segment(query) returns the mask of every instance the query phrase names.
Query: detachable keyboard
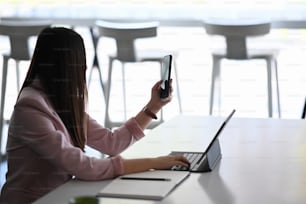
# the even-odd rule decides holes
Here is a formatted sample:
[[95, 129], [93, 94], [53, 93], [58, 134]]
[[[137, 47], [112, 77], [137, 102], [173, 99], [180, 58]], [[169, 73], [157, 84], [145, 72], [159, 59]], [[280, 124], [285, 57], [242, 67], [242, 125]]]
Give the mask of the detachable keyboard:
[[193, 169], [200, 161], [202, 157], [203, 153], [201, 152], [190, 152], [184, 153], [176, 152], [172, 152], [171, 155], [178, 155], [178, 154], [182, 155], [189, 161], [190, 165], [189, 167], [181, 166], [174, 166], [170, 169], [172, 170], [183, 171], [188, 171], [189, 169]]

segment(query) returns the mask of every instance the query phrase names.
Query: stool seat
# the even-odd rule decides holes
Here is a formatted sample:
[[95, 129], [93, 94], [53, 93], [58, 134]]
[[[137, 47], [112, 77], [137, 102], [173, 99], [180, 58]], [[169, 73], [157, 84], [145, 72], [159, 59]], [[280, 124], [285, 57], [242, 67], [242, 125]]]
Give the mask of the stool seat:
[[223, 58], [235, 60], [244, 60], [261, 59], [271, 57], [276, 59], [279, 54], [279, 49], [248, 49], [247, 56], [242, 58], [228, 58], [227, 55], [226, 50], [222, 49], [214, 49], [211, 54], [218, 57]]

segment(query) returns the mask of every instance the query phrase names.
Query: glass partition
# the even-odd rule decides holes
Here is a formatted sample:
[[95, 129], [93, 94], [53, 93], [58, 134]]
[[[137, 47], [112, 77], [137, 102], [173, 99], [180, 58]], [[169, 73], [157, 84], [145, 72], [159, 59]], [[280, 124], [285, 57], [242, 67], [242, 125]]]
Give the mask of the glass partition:
[[83, 18], [123, 19], [151, 19], [177, 21], [190, 20], [188, 21], [202, 20], [206, 18], [217, 17], [243, 18], [258, 17], [264, 16], [273, 20], [302, 20], [306, 19], [306, 0], [216, 0], [156, 0], [152, 1], [142, 0], [93, 0], [89, 1], [81, 0], [29, 0], [25, 1], [17, 0], [1, 0], [0, 7], [0, 17], [44, 17], [51, 18], [60, 17]]

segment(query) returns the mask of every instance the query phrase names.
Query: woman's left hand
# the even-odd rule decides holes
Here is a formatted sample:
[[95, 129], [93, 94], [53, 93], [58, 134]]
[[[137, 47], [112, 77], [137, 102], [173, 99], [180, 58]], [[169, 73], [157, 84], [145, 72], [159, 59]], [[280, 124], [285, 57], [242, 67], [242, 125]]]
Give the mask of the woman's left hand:
[[152, 88], [151, 91], [151, 98], [147, 106], [148, 107], [154, 112], [158, 112], [160, 109], [171, 101], [173, 97], [172, 95], [173, 91], [172, 80], [171, 78], [169, 85], [169, 96], [166, 98], [160, 98], [160, 93], [161, 85], [162, 81], [157, 82]]

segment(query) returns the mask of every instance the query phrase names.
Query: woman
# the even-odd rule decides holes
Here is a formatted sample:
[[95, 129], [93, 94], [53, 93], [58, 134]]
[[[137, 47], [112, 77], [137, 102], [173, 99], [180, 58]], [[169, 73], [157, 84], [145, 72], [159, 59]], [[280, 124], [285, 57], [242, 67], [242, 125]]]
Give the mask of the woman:
[[[130, 119], [121, 127], [114, 131], [105, 128], [100, 125], [86, 113], [87, 92], [86, 85], [86, 63], [84, 43], [80, 35], [72, 30], [65, 28], [46, 28], [39, 35], [31, 64], [15, 105], [10, 123], [7, 146], [8, 164], [8, 171], [6, 175], [6, 181], [1, 192], [0, 203], [30, 203], [62, 184], [74, 178], [86, 180], [99, 180], [113, 178], [120, 175], [144, 171], [151, 169], [166, 169], [176, 165], [188, 166], [188, 162], [183, 156], [166, 156], [154, 158], [124, 159], [118, 155], [129, 146], [144, 136], [143, 130], [147, 127], [154, 116], [164, 105], [171, 101], [171, 96], [161, 100], [159, 94], [160, 82], [156, 83], [151, 90], [151, 98], [145, 108], [134, 117]], [[111, 157], [106, 159], [94, 158], [84, 154], [85, 144]]]

